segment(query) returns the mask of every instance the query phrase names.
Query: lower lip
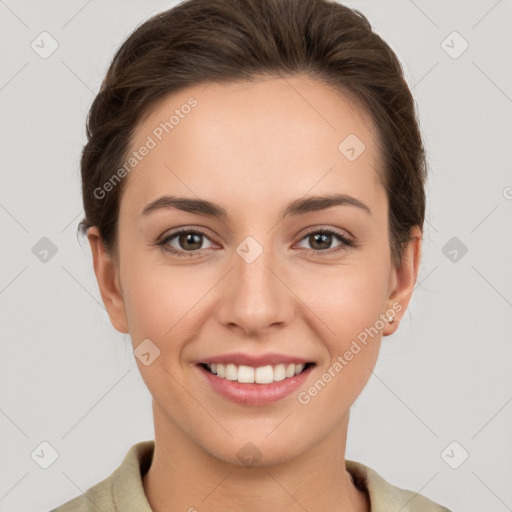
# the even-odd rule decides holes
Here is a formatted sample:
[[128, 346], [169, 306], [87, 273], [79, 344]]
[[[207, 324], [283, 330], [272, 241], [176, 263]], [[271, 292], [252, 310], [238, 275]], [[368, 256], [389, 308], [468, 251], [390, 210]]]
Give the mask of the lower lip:
[[199, 369], [213, 389], [223, 396], [235, 402], [248, 405], [266, 405], [281, 400], [295, 391], [305, 382], [314, 365], [308, 367], [296, 376], [268, 384], [242, 383], [218, 377], [207, 370], [198, 364]]

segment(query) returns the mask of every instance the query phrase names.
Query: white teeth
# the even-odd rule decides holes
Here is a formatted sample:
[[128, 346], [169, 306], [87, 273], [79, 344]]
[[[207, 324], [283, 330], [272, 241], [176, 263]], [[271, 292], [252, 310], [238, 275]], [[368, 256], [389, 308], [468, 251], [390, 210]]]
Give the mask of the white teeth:
[[225, 378], [228, 380], [237, 380], [237, 367], [233, 364], [228, 364], [226, 365], [225, 374]]
[[234, 381], [236, 380], [241, 383], [247, 383], [268, 384], [274, 382], [281, 381], [299, 374], [304, 370], [305, 364], [278, 364], [274, 366], [270, 365], [255, 368], [243, 365], [238, 366], [230, 363], [228, 364], [207, 364], [208, 369], [219, 377]]
[[269, 365], [261, 367], [255, 368], [255, 382], [259, 384], [265, 384], [273, 382], [274, 378], [274, 374], [273, 367]]
[[274, 381], [280, 381], [285, 379], [286, 377], [286, 369], [284, 364], [279, 364], [274, 367]]
[[255, 381], [255, 369], [251, 367], [242, 365], [238, 367], [238, 381], [242, 383], [254, 383]]

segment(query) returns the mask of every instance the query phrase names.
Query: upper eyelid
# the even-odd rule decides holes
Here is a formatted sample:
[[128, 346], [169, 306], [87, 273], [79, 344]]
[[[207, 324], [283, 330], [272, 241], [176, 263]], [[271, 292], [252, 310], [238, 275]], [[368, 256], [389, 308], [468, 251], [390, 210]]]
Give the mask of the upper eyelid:
[[178, 235], [184, 233], [190, 233], [188, 232], [198, 233], [208, 238], [212, 241], [214, 241], [210, 235], [206, 233], [205, 229], [194, 227], [189, 228], [176, 228], [176, 231], [166, 232], [160, 237], [159, 236], [159, 241], [164, 241], [173, 238]]
[[301, 240], [306, 236], [310, 235], [311, 233], [322, 232], [326, 231], [346, 238], [352, 240], [354, 239], [353, 235], [348, 231], [346, 229], [338, 228], [333, 227], [324, 225], [314, 225], [316, 226], [311, 226], [305, 229], [304, 233], [301, 236]]

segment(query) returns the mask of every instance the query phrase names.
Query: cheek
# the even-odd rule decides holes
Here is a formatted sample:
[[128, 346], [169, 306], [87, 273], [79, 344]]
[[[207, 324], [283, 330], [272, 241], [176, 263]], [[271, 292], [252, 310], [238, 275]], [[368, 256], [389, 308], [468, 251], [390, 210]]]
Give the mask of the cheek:
[[130, 327], [130, 334], [135, 338], [147, 338], [154, 339], [157, 344], [164, 343], [164, 340], [181, 340], [194, 307], [198, 302], [201, 296], [200, 290], [195, 290], [191, 282], [175, 272], [164, 272], [158, 267], [150, 272], [139, 272], [130, 279], [126, 287], [125, 304]]
[[388, 275], [388, 268], [383, 263], [375, 262], [371, 265], [359, 262], [334, 269], [320, 280], [316, 279], [314, 288], [309, 285], [307, 294], [309, 302], [316, 305], [314, 309], [330, 328], [334, 337], [342, 341], [353, 337], [366, 328], [374, 324], [379, 318], [379, 314], [384, 311], [387, 297]]
[[327, 353], [312, 385], [302, 390], [298, 398], [300, 403], [306, 406], [306, 410], [317, 410], [320, 416], [331, 416], [334, 421], [338, 421], [363, 390], [370, 377], [378, 357], [383, 329], [385, 324], [380, 315], [384, 310], [387, 289], [386, 268], [382, 265], [364, 266], [349, 265], [336, 271], [336, 278], [325, 279], [323, 288], [316, 288], [309, 294], [315, 315], [311, 319], [315, 326], [315, 331], [324, 333], [323, 343]]
[[[206, 317], [212, 314], [211, 305], [208, 300], [208, 292], [217, 279], [212, 277], [211, 272], [201, 271], [198, 266], [195, 270], [169, 265], [160, 257], [158, 261], [141, 251], [140, 255], [133, 254], [125, 258], [122, 278], [125, 308], [134, 350], [144, 340], [149, 339], [159, 348], [160, 354], [154, 365], [166, 368], [174, 373], [183, 371], [182, 365], [187, 363], [187, 347], [197, 336]], [[140, 369], [143, 373], [147, 369], [139, 364]]]
[[[364, 387], [370, 376], [378, 356], [383, 329], [386, 325], [380, 316], [385, 310], [389, 269], [384, 261], [364, 261], [360, 258], [357, 264], [348, 264], [331, 273], [330, 279], [323, 279], [323, 286], [310, 288], [309, 298], [317, 305], [312, 308], [316, 314], [315, 329], [324, 333], [323, 341], [327, 354], [322, 366], [322, 373], [329, 389], [317, 402], [318, 407], [330, 407], [334, 401], [348, 405], [354, 401]], [[318, 387], [322, 390], [322, 382]], [[317, 391], [313, 388], [312, 395]]]
[[174, 293], [151, 273], [146, 273], [139, 268], [136, 272], [130, 272], [130, 276], [124, 280], [124, 296], [126, 312], [130, 328], [130, 333], [135, 344], [144, 338], [159, 340], [164, 332], [172, 326], [174, 309], [168, 304]]
[[146, 338], [153, 339], [159, 346], [164, 337], [170, 337], [178, 324], [179, 320], [185, 316], [192, 306], [193, 294], [191, 287], [186, 285], [183, 273], [166, 265], [161, 260], [155, 261], [155, 250], [147, 251], [142, 250], [134, 251], [125, 250], [124, 258], [121, 264], [121, 281], [123, 285], [123, 292], [125, 308], [134, 346]]
[[[147, 388], [158, 402], [181, 404], [186, 407], [187, 397], [174, 380], [182, 382], [184, 378], [181, 363], [184, 347], [198, 330], [194, 323], [194, 308], [202, 294], [187, 282], [183, 274], [164, 265], [150, 265], [141, 260], [140, 264], [130, 267], [127, 263], [124, 287], [126, 312], [130, 329], [130, 334], [138, 368]], [[138, 355], [149, 351], [151, 360], [147, 364]]]

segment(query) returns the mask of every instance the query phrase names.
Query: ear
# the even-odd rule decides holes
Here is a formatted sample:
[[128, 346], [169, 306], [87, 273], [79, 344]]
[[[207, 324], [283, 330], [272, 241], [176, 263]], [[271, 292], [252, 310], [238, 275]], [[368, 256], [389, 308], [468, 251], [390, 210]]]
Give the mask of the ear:
[[91, 247], [94, 268], [102, 299], [109, 316], [111, 322], [115, 329], [122, 333], [129, 333], [124, 303], [119, 277], [119, 270], [118, 266], [111, 255], [106, 251], [101, 237], [99, 231], [96, 226], [91, 226], [87, 232], [87, 237]]
[[403, 253], [403, 257], [401, 267], [393, 269], [390, 278], [390, 292], [387, 305], [387, 312], [392, 315], [394, 314], [394, 321], [387, 323], [383, 331], [383, 335], [387, 336], [394, 333], [397, 329], [402, 318], [405, 313], [412, 295], [416, 282], [421, 258], [422, 240], [422, 234], [421, 230], [418, 226], [414, 226], [411, 230], [411, 239]]

